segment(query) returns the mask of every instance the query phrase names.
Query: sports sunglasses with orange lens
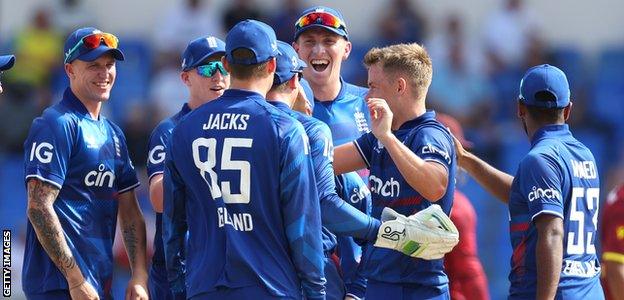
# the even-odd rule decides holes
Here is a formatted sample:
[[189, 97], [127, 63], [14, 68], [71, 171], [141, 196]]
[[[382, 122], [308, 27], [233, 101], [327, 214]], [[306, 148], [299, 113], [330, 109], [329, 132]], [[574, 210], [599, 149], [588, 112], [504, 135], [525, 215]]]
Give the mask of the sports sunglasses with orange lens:
[[337, 17], [329, 13], [325, 12], [312, 12], [305, 15], [298, 19], [295, 25], [297, 30], [304, 27], [314, 24], [318, 24], [338, 29], [339, 28], [346, 28], [345, 24]]
[[94, 49], [100, 46], [102, 42], [110, 48], [117, 49], [118, 45], [118, 39], [114, 34], [100, 32], [88, 35], [82, 38], [71, 50], [66, 53], [65, 62], [66, 63], [77, 53], [79, 53], [80, 47], [83, 46], [83, 49], [90, 50]]

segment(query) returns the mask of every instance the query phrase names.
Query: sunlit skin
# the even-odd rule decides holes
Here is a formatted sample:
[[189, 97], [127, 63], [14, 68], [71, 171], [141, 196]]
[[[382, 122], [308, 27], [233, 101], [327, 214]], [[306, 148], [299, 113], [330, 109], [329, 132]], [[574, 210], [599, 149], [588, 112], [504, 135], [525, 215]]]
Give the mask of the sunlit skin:
[[302, 33], [293, 44], [293, 46], [302, 60], [306, 62], [309, 67], [304, 69], [303, 76], [308, 81], [314, 92], [316, 99], [322, 101], [331, 101], [338, 95], [340, 88], [340, 75], [342, 62], [348, 58], [352, 47], [351, 43], [341, 36], [330, 31], [320, 28], [310, 28]]
[[116, 77], [116, 61], [112, 54], [107, 53], [95, 60], [90, 62], [77, 59], [70, 63], [65, 64], [65, 70], [70, 80], [70, 87], [72, 91], [76, 96], [85, 106], [94, 119], [98, 118], [102, 103], [110, 98], [110, 93]]
[[[202, 104], [220, 97], [227, 88], [229, 88], [230, 80], [230, 75], [223, 75], [218, 71], [211, 77], [205, 77], [200, 75], [195, 68], [188, 71], [181, 72], [180, 78], [189, 90], [190, 97], [188, 104], [191, 109], [194, 109]], [[205, 61], [207, 62], [220, 61], [223, 56], [221, 53], [210, 57]]]

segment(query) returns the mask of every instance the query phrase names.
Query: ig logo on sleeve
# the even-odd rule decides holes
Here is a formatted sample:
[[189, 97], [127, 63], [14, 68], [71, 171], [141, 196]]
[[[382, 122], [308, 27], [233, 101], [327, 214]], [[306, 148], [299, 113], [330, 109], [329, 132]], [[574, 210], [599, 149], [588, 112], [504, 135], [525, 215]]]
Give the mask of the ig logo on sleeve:
[[53, 146], [49, 143], [45, 142], [38, 144], [35, 141], [32, 145], [30, 155], [30, 161], [32, 161], [36, 157], [39, 162], [46, 164], [51, 162], [53, 154], [50, 150], [53, 150]]

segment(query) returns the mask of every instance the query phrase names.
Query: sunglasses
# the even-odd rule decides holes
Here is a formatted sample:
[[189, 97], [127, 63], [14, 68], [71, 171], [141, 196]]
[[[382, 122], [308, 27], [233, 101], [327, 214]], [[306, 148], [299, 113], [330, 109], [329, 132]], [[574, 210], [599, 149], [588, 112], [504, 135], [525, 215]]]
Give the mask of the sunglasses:
[[346, 26], [341, 19], [329, 13], [325, 12], [312, 12], [305, 15], [298, 19], [295, 24], [296, 29], [298, 30], [304, 27], [314, 24], [318, 24], [330, 27], [337, 29], [341, 28], [346, 30]]
[[88, 51], [92, 50], [100, 46], [102, 42], [110, 48], [117, 49], [119, 41], [117, 37], [113, 34], [100, 32], [88, 35], [84, 37], [71, 49], [65, 54], [65, 63], [68, 63], [75, 54], [80, 52], [81, 46]]
[[201, 65], [196, 68], [198, 74], [204, 77], [211, 77], [215, 75], [218, 70], [223, 76], [229, 75], [228, 74], [228, 73], [225, 69], [221, 61], [214, 61], [212, 62], [208, 62], [207, 64]]

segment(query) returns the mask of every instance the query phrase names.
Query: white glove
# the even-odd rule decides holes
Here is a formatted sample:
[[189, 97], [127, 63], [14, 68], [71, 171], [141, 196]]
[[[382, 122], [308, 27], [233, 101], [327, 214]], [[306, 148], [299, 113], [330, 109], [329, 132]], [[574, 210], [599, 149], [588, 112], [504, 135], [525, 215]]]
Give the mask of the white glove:
[[428, 260], [439, 259], [452, 250], [459, 240], [459, 235], [457, 229], [450, 219], [441, 209], [438, 205], [431, 205], [431, 206], [409, 217], [406, 217], [387, 207], [383, 209], [381, 220], [383, 222], [378, 232], [377, 239], [374, 245], [378, 247], [393, 249], [410, 256]]

